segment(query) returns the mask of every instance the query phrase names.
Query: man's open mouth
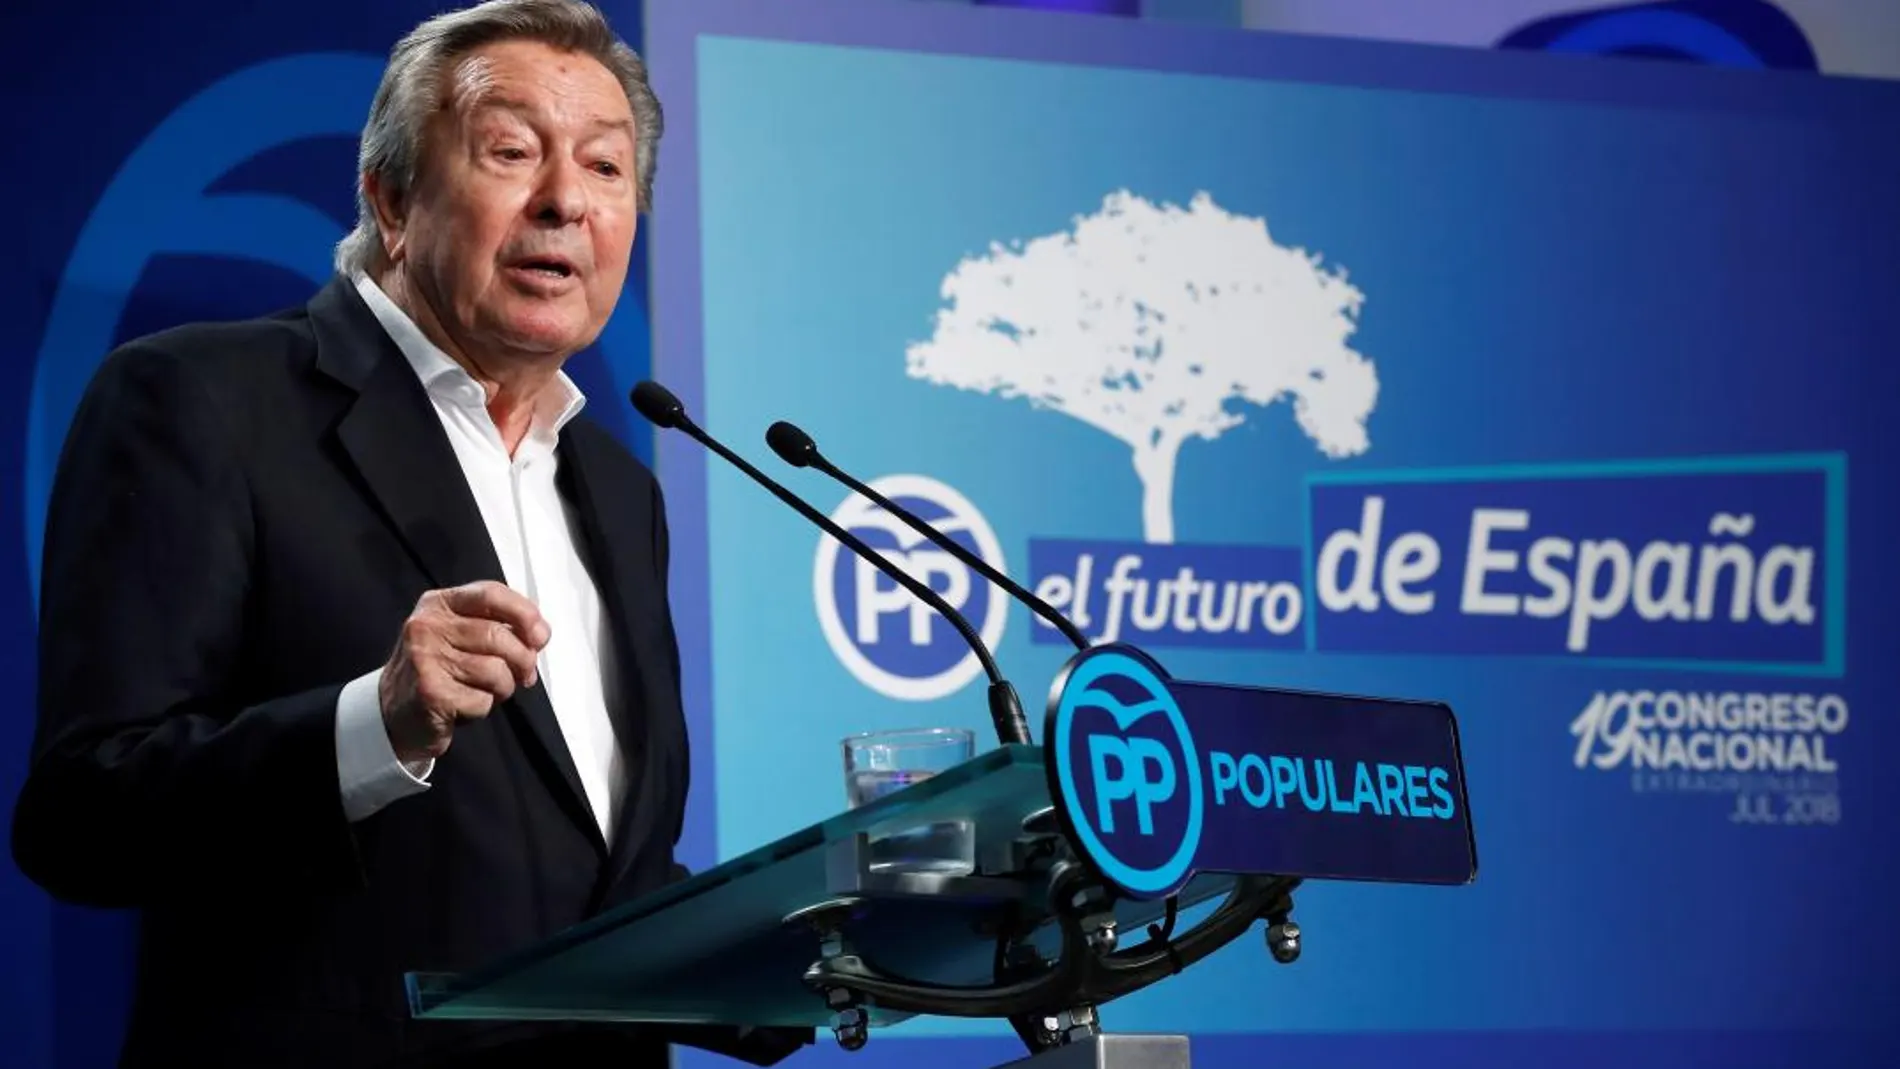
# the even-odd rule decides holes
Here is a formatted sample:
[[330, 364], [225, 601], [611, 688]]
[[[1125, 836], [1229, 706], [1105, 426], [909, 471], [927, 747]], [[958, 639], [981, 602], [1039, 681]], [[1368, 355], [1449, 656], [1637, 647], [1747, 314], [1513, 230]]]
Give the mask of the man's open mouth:
[[556, 258], [530, 258], [516, 262], [514, 266], [518, 269], [530, 272], [550, 278], [566, 279], [574, 274], [574, 268], [569, 262]]

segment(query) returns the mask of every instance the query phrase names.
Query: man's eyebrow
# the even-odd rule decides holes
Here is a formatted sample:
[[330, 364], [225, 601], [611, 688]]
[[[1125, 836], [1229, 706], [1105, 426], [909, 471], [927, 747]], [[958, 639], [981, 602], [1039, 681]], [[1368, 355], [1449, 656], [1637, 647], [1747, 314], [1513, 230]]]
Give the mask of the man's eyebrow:
[[630, 116], [620, 118], [598, 117], [589, 122], [590, 129], [599, 130], [624, 131], [631, 139], [635, 133], [635, 120]]
[[[521, 115], [530, 114], [534, 109], [527, 102], [518, 98], [487, 93], [471, 105], [472, 112], [501, 111]], [[619, 117], [598, 116], [590, 120], [587, 125], [590, 132], [611, 131], [624, 131], [631, 139], [635, 133], [635, 122], [631, 116]]]

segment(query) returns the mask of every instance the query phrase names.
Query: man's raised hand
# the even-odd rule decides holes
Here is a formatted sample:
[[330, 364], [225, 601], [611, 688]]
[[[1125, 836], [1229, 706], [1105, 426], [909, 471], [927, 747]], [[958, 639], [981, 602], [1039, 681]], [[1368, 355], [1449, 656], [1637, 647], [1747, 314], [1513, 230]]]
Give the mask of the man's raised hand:
[[405, 622], [380, 679], [379, 696], [386, 729], [398, 759], [408, 762], [436, 758], [447, 751], [459, 720], [484, 718], [498, 702], [507, 700], [519, 686], [533, 686], [537, 678], [537, 656], [550, 637], [549, 627], [531, 601], [505, 585], [489, 580], [425, 593]]

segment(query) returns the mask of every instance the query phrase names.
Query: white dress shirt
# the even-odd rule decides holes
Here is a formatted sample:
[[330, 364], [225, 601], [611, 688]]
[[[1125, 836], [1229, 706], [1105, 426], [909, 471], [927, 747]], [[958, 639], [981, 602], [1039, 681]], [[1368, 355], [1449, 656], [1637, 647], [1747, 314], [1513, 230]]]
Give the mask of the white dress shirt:
[[[367, 276], [356, 277], [356, 288], [423, 382], [477, 504], [508, 585], [535, 603], [549, 626], [551, 638], [538, 657], [538, 670], [602, 834], [611, 843], [619, 799], [624, 796], [626, 772], [608, 709], [619, 697], [609, 625], [596, 587], [576, 548], [581, 536], [576, 517], [556, 487], [558, 433], [582, 408], [586, 398], [563, 372], [535, 407], [531, 427], [511, 457], [487, 408], [484, 390], [472, 376], [438, 347]], [[380, 712], [380, 668], [345, 685], [339, 700], [335, 735], [345, 816], [354, 822], [403, 797], [428, 789], [434, 761], [403, 763], [396, 758]]]

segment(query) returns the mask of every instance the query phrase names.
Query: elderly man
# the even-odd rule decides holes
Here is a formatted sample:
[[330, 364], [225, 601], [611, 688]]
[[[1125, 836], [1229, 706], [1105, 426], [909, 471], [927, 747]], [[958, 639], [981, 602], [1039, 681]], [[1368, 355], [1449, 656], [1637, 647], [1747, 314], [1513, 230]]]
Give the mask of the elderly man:
[[654, 477], [581, 412], [583, 399], [562, 364], [597, 337], [622, 294], [639, 214], [649, 199], [662, 118], [640, 62], [590, 6], [570, 0], [496, 0], [423, 23], [395, 48], [362, 137], [358, 226], [337, 249], [338, 277], [303, 308], [249, 323], [186, 326], [129, 343], [105, 360], [74, 420], [50, 504], [44, 564], [38, 738], [12, 837], [19, 867], [61, 900], [141, 911], [138, 988], [122, 1064], [209, 1067], [435, 1065], [664, 1066], [669, 1041], [697, 1042], [766, 1065], [796, 1049], [809, 1034], [435, 1023], [408, 1019], [403, 972], [475, 968], [674, 879], [689, 761], [667, 595], [666, 521]]

